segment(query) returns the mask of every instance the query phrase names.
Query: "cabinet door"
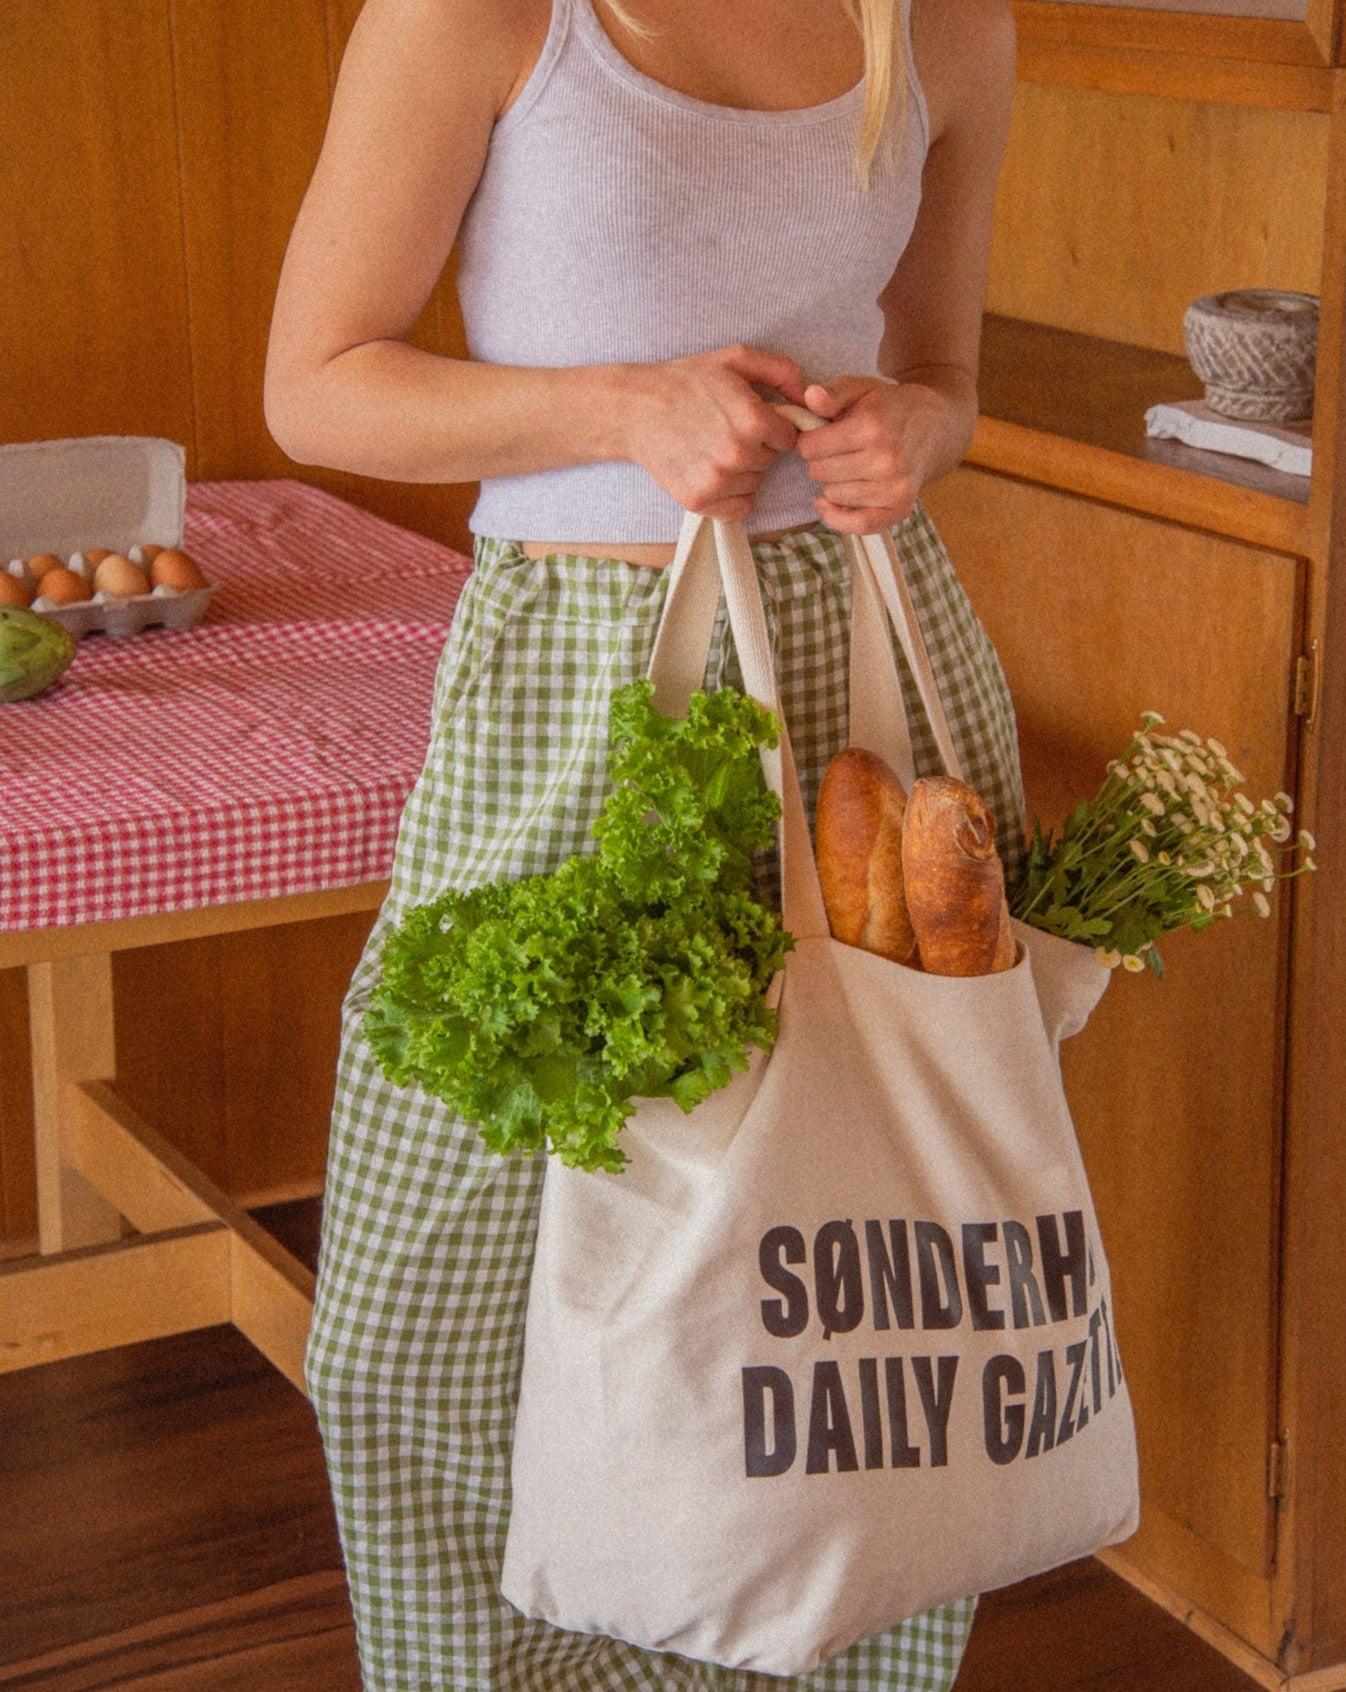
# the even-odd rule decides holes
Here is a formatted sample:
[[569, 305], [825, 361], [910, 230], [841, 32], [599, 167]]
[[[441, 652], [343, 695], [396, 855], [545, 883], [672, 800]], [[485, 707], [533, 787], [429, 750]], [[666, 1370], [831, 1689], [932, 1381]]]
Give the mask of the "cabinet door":
[[[1119, 973], [1087, 1029], [1063, 1048], [1063, 1065], [1114, 1275], [1119, 1339], [1137, 1414], [1143, 1481], [1142, 1527], [1121, 1556], [1272, 1654], [1270, 1592], [1273, 1510], [1267, 1487], [1268, 1450], [1274, 1427], [1285, 900], [1274, 896], [1271, 921], [1251, 913], [1163, 943], [1168, 979]], [[1029, 809], [1053, 824], [1104, 778], [1106, 760], [1121, 753], [1145, 708], [1160, 710], [1173, 734], [1185, 726], [1224, 743], [1254, 800], [1291, 786], [1292, 672], [1301, 621], [1300, 562], [982, 471], [963, 469], [927, 490], [925, 503], [998, 650], [1015, 700]]]

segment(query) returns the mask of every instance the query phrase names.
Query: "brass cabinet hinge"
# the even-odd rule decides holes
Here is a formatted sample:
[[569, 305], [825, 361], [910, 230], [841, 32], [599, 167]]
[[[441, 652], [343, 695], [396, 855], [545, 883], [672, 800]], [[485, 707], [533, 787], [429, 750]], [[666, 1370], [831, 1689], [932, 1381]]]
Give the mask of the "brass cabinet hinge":
[[1295, 715], [1305, 718], [1305, 727], [1311, 726], [1316, 718], [1321, 686], [1321, 667], [1318, 643], [1316, 638], [1309, 643], [1308, 651], [1299, 655], [1295, 659], [1293, 687], [1293, 710]]
[[1285, 1498], [1287, 1491], [1287, 1447], [1284, 1441], [1274, 1441], [1269, 1445], [1267, 1472], [1267, 1494], [1272, 1500], [1279, 1500]]

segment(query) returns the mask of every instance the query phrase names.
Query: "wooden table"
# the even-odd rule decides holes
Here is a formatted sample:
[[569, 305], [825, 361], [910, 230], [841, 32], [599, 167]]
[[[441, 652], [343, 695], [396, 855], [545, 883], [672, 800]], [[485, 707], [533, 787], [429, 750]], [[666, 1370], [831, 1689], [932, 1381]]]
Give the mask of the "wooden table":
[[300, 1389], [315, 1277], [117, 1092], [113, 958], [118, 951], [377, 909], [385, 893], [399, 814], [426, 752], [435, 671], [471, 559], [289, 478], [190, 486], [185, 544], [220, 587], [198, 630], [87, 639], [65, 679], [47, 695], [0, 709], [0, 968], [25, 967], [29, 996], [39, 1254], [0, 1265], [0, 1371], [209, 1326], [232, 1322]]
[[116, 1086], [112, 959], [115, 951], [376, 909], [388, 884], [377, 882], [334, 890], [17, 934], [0, 932], [0, 967], [26, 966], [29, 994], [40, 1256], [0, 1265], [0, 1370], [10, 1370], [222, 1323], [233, 1323], [296, 1386], [304, 1390], [302, 1363], [313, 1303], [314, 1276], [119, 1095]]

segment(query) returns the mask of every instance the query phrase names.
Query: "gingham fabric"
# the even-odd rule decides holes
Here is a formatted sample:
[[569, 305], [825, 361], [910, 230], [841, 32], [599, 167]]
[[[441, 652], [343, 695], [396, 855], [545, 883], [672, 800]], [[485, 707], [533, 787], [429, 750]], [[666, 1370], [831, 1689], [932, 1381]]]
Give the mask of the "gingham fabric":
[[35, 699], [0, 707], [0, 931], [116, 919], [348, 885], [387, 876], [400, 814], [424, 758], [434, 672], [471, 561], [464, 555], [295, 479], [190, 484], [183, 544], [218, 585], [203, 623], [187, 631], [153, 629], [132, 637], [87, 636], [59, 686]]
[[[588, 830], [605, 792], [606, 708], [611, 690], [645, 672], [665, 592], [666, 572], [561, 552], [533, 561], [510, 539], [476, 536], [475, 563], [437, 673], [429, 751], [400, 823], [391, 888], [345, 996], [314, 1315], [305, 1368], [325, 1444], [352, 1596], [365, 1692], [736, 1692], [789, 1685], [824, 1692], [937, 1692], [953, 1683], [975, 1607], [975, 1597], [918, 1616], [794, 1680], [729, 1670], [524, 1620], [496, 1590], [509, 1507], [508, 1468], [544, 1154], [506, 1161], [484, 1150], [474, 1130], [421, 1090], [394, 1088], [379, 1071], [360, 1030], [385, 934], [406, 908], [440, 892], [548, 870], [592, 844]], [[999, 662], [920, 504], [894, 531], [967, 775], [992, 808], [1010, 873], [1022, 848], [1023, 806], [1014, 715]], [[839, 540], [820, 520], [778, 541], [754, 543], [788, 720], [810, 814], [824, 765], [846, 740], [849, 573]], [[918, 773], [939, 768], [910, 675], [899, 652]], [[742, 682], [721, 606], [705, 683], [709, 687]]]

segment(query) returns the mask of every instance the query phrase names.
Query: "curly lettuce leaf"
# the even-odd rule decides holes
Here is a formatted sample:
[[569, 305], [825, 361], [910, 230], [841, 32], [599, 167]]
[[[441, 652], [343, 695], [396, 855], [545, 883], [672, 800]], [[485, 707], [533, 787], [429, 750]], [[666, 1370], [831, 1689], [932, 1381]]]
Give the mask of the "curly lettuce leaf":
[[763, 780], [759, 749], [776, 745], [780, 727], [774, 713], [733, 689], [694, 694], [686, 719], [666, 719], [653, 708], [651, 685], [642, 679], [612, 695], [609, 766], [613, 784], [593, 828], [598, 850], [570, 857], [555, 872], [443, 895], [408, 912], [384, 943], [380, 977], [363, 1020], [367, 1037], [384, 1072], [398, 1085], [418, 1084], [477, 1126], [486, 1145], [502, 1155], [547, 1150], [576, 1168], [620, 1170], [628, 1160], [616, 1142], [637, 1097], [670, 1097], [688, 1112], [747, 1065], [750, 1048], [771, 1049], [777, 1026], [764, 994], [793, 942], [776, 914], [751, 897], [751, 853], [773, 845], [780, 804]]
[[643, 679], [615, 693], [611, 710], [609, 768], [614, 787], [593, 826], [600, 858], [620, 887], [632, 893], [645, 888], [646, 897], [676, 899], [693, 885], [751, 885], [751, 853], [773, 845], [780, 804], [762, 777], [759, 748], [776, 746], [780, 728], [773, 712], [735, 689], [693, 693], [685, 719], [666, 718], [654, 709], [652, 684]]

